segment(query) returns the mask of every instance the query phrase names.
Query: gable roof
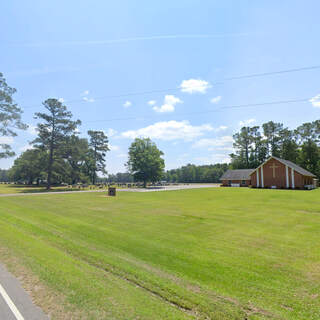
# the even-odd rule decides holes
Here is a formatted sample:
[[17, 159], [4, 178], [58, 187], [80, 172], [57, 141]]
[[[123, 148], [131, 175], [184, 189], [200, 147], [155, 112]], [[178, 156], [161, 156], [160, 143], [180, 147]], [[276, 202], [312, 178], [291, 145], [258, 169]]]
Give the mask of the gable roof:
[[300, 174], [305, 176], [316, 177], [315, 175], [299, 166], [296, 164], [288, 160], [283, 159], [273, 156], [270, 157], [256, 169], [252, 172], [249, 174], [251, 175], [271, 159], [273, 158], [274, 159], [289, 167]]
[[251, 179], [250, 175], [252, 174], [255, 169], [239, 169], [235, 170], [228, 170], [224, 173], [220, 179], [221, 180], [249, 180]]

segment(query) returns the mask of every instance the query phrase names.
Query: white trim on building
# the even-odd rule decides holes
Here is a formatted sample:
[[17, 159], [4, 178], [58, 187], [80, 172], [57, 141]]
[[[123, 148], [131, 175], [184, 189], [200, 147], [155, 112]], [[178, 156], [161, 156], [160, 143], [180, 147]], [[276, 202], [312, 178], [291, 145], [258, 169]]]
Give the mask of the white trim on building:
[[291, 175], [292, 189], [296, 188], [295, 187], [295, 179], [294, 170], [295, 169], [291, 168]]
[[285, 168], [286, 166], [286, 188], [289, 188], [289, 176], [288, 171], [288, 167], [286, 164]]

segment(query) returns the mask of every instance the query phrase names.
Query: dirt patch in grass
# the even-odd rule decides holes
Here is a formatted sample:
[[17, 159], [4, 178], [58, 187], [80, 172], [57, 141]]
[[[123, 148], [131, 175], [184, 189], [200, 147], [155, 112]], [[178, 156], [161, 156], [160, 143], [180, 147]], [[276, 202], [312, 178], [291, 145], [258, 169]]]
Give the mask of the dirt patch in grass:
[[308, 265], [306, 274], [308, 279], [310, 279], [312, 281], [319, 281], [320, 277], [320, 263], [318, 262], [316, 262]]

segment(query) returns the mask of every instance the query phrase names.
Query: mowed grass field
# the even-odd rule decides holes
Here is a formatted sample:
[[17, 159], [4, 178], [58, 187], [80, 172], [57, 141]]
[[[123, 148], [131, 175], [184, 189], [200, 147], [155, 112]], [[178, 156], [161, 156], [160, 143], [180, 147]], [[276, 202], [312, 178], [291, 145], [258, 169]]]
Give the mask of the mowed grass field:
[[[119, 192], [116, 198], [106, 197], [102, 193], [60, 194], [0, 198], [0, 246], [13, 258], [37, 276], [50, 291], [62, 297], [65, 310], [75, 314], [74, 319], [300, 319], [320, 319], [320, 190], [309, 191], [261, 190], [241, 188], [210, 188], [202, 189], [144, 193]], [[50, 304], [41, 306], [55, 318], [63, 317], [63, 313], [56, 313], [54, 295]], [[8, 263], [11, 270], [16, 270], [9, 258]]]
[[[6, 184], [0, 184], [0, 195], [3, 194], [27, 193], [31, 193], [48, 192], [48, 191], [45, 186], [27, 185]], [[89, 186], [88, 188], [69, 188], [66, 186], [53, 186], [49, 192], [73, 191], [85, 190], [89, 190]]]

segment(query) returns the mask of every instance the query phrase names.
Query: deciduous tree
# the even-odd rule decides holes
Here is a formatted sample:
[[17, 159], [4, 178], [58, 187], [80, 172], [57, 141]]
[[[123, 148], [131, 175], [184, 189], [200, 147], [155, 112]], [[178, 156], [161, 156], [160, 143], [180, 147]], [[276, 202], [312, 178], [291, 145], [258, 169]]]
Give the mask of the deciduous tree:
[[133, 176], [136, 181], [142, 181], [145, 188], [147, 183], [148, 182], [154, 182], [158, 181], [163, 177], [165, 164], [164, 165], [163, 152], [158, 149], [155, 143], [148, 138], [144, 138], [142, 139], [136, 138], [129, 148], [129, 159], [127, 163], [127, 166], [130, 172]]
[[46, 165], [47, 159], [47, 153], [38, 149], [29, 149], [22, 153], [15, 161], [9, 172], [9, 175], [12, 181], [20, 181], [25, 182], [31, 185], [36, 180], [38, 185], [40, 178], [44, 178], [45, 174]]

